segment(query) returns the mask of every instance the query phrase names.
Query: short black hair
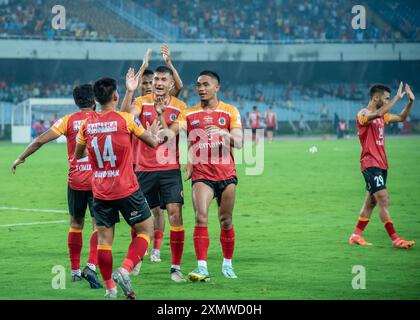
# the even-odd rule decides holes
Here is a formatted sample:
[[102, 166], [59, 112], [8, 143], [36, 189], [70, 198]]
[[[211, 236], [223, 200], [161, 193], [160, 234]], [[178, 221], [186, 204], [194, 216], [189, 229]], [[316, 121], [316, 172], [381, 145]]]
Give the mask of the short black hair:
[[98, 79], [94, 84], [93, 88], [94, 90], [94, 94], [97, 101], [102, 105], [106, 104], [112, 100], [113, 95], [117, 88], [117, 81], [114, 79], [105, 77], [105, 78]]
[[205, 75], [217, 80], [219, 84], [221, 83], [219, 75], [216, 72], [208, 70], [206, 70], [202, 71], [199, 75], [199, 77]]
[[82, 109], [85, 108], [90, 108], [95, 104], [93, 88], [91, 84], [81, 84], [83, 85], [76, 86], [73, 90], [73, 97], [75, 102], [78, 107]]
[[253, 107], [253, 110], [257, 110], [257, 106], [255, 104]]
[[166, 66], [159, 66], [155, 69], [155, 73], [167, 73], [171, 75], [172, 77], [173, 75], [173, 71], [169, 68]]
[[143, 76], [147, 76], [155, 74], [154, 73], [152, 70], [148, 69], [146, 69], [143, 74]]
[[387, 92], [391, 93], [391, 89], [387, 86], [382, 84], [375, 84], [370, 88], [369, 93], [370, 98], [372, 99], [375, 94], [379, 93], [384, 94], [382, 93]]

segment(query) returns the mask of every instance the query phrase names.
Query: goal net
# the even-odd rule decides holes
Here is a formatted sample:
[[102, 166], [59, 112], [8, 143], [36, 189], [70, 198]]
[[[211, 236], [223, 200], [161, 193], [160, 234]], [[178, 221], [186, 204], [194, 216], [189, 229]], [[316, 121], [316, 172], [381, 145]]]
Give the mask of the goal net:
[[[39, 98], [33, 99], [31, 98], [20, 103], [14, 106], [12, 110], [12, 117], [11, 121], [12, 129], [12, 143], [28, 143], [35, 138], [47, 130], [59, 119], [65, 115], [79, 111], [73, 99], [61, 98]], [[66, 142], [65, 137], [61, 137], [56, 141], [61, 142]]]

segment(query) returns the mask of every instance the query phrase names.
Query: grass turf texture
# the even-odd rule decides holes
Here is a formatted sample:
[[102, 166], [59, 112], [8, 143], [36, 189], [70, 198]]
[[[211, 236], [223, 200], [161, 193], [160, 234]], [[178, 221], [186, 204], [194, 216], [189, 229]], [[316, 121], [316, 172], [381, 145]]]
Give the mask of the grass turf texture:
[[[139, 299], [420, 299], [420, 270], [418, 266], [420, 259], [420, 139], [415, 137], [400, 139], [390, 138], [387, 142], [388, 159], [390, 163], [388, 186], [390, 194], [390, 210], [397, 232], [408, 240], [417, 240], [417, 246], [410, 250], [398, 250], [393, 248], [376, 210], [364, 234], [365, 238], [374, 245], [370, 247], [348, 246], [347, 241], [355, 226], [365, 193], [364, 182], [359, 170], [360, 145], [356, 139], [338, 141], [304, 140], [279, 141], [265, 145], [265, 168], [262, 176], [245, 176], [244, 165], [238, 166], [239, 183], [234, 214], [236, 241], [234, 264], [239, 279], [225, 279], [221, 274], [222, 257], [215, 201], [210, 209], [209, 220], [210, 245], [208, 265], [212, 278], [210, 283], [175, 284], [169, 279], [170, 255], [168, 221], [162, 247], [162, 263], [152, 264], [146, 256], [140, 276], [133, 278], [133, 285]], [[104, 290], [91, 290], [86, 282], [71, 283], [67, 245], [68, 223], [10, 227], [0, 227], [0, 269], [2, 273], [2, 284], [0, 288], [0, 299], [103, 299]], [[66, 179], [67, 169], [65, 145], [48, 144], [19, 167], [14, 177], [10, 170], [11, 163], [23, 150], [25, 146], [0, 143], [0, 207], [66, 210]], [[182, 268], [185, 275], [196, 266], [192, 235], [194, 225], [190, 181], [184, 184], [185, 193], [184, 220], [186, 236]], [[26, 212], [0, 210], [0, 225], [58, 220], [68, 220], [67, 214]], [[130, 239], [130, 230], [123, 220], [116, 228], [116, 236], [113, 247], [114, 268], [120, 265], [125, 256]], [[51, 271], [54, 265], [63, 265], [66, 269], [66, 290], [52, 290], [51, 282], [54, 275]], [[352, 268], [355, 264], [366, 267], [366, 290], [352, 289]], [[92, 223], [87, 219], [83, 235], [84, 243], [81, 262], [82, 268], [87, 258]], [[311, 154], [307, 150], [314, 145], [318, 146], [319, 153]], [[124, 298], [119, 289], [119, 298]]]

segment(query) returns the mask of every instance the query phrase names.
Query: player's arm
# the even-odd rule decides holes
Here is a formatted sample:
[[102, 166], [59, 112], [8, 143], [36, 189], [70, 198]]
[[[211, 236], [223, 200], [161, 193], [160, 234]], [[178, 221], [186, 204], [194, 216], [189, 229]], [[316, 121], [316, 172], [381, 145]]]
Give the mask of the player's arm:
[[407, 84], [406, 83], [405, 89], [406, 95], [407, 93], [408, 102], [407, 104], [400, 114], [388, 114], [388, 119], [387, 123], [404, 122], [410, 113], [415, 99], [415, 97], [409, 85]]
[[139, 84], [139, 79], [142, 77], [134, 73], [134, 69], [130, 67], [126, 75], [126, 92], [122, 103], [121, 110], [121, 111], [125, 112], [132, 113], [134, 112], [136, 107], [132, 104], [135, 93], [135, 92]]
[[151, 126], [148, 122], [147, 125], [147, 130], [143, 127], [138, 119], [133, 115], [129, 115], [125, 114], [128, 116], [123, 116], [126, 118], [128, 131], [136, 137], [152, 148], [155, 148], [158, 144], [158, 138], [157, 136], [159, 129], [158, 121], [156, 119]]
[[[139, 79], [141, 79], [145, 71], [149, 66], [149, 60], [151, 56], [152, 53], [152, 49], [150, 48], [149, 47], [146, 51], [145, 55], [144, 55], [142, 64], [139, 70], [136, 75]], [[140, 86], [141, 84], [139, 81], [137, 88], [139, 90], [141, 90]]]
[[12, 172], [15, 173], [16, 171], [16, 167], [21, 164], [25, 162], [25, 159], [38, 150], [45, 144], [49, 142], [58, 138], [61, 134], [56, 132], [51, 128], [45, 132], [38, 137], [31, 143], [30, 143], [24, 151], [13, 163], [12, 168]]
[[278, 129], [278, 125], [277, 114], [275, 111], [274, 116], [275, 129], [277, 130]]
[[85, 121], [83, 121], [80, 126], [76, 141], [77, 141], [75, 149], [75, 155], [77, 160], [84, 158], [87, 156], [87, 140], [84, 133], [85, 123]]
[[173, 65], [171, 56], [169, 48], [167, 44], [163, 44], [161, 48], [161, 51], [163, 59], [168, 68], [172, 69], [175, 86], [171, 90], [170, 95], [173, 96], [178, 97], [179, 94], [183, 87], [183, 83], [176, 69]]
[[229, 141], [230, 145], [235, 148], [240, 149], [243, 147], [243, 133], [241, 127], [239, 127], [231, 128], [230, 131], [229, 131], [222, 129], [215, 125], [210, 125], [206, 127], [206, 130], [209, 135], [217, 135], [221, 136], [226, 140], [224, 141]]
[[397, 92], [397, 93], [391, 101], [377, 110], [376, 111], [367, 113], [367, 122], [368, 122], [381, 117], [388, 113], [399, 99], [402, 99], [405, 94], [406, 93], [402, 91], [403, 85], [402, 81]]

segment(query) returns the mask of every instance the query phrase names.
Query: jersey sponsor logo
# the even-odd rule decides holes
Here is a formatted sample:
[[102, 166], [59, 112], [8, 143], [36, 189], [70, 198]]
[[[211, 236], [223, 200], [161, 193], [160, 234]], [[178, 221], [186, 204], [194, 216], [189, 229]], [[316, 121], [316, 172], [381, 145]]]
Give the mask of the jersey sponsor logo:
[[171, 121], [175, 121], [177, 117], [177, 115], [173, 113], [169, 115], [171, 116], [169, 117]]
[[192, 127], [193, 126], [196, 126], [200, 124], [200, 120], [195, 120], [191, 122]]
[[226, 119], [223, 117], [219, 118], [219, 122], [218, 120], [219, 124], [220, 125], [225, 125], [226, 123]]
[[209, 124], [213, 123], [213, 117], [209, 116], [205, 116], [204, 118], [204, 122], [207, 124]]
[[79, 131], [82, 121], [83, 120], [75, 120], [77, 121], [73, 121], [73, 127], [74, 131]]
[[107, 122], [89, 123], [87, 126], [87, 133], [90, 134], [106, 133], [111, 132], [116, 132], [117, 130], [117, 121], [110, 121], [112, 122]]
[[150, 112], [143, 112], [143, 115], [148, 118], [151, 118], [152, 117], [152, 113]]

